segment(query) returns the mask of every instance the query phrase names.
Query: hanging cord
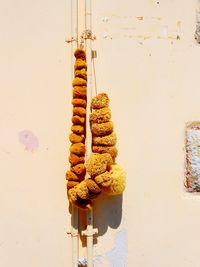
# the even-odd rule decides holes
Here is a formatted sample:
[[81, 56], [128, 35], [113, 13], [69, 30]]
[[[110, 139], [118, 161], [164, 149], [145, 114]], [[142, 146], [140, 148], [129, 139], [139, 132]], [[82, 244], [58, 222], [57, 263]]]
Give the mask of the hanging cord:
[[[87, 30], [83, 31], [82, 35], [80, 37], [80, 48], [84, 48], [84, 44], [87, 39], [89, 39], [93, 41], [96, 40], [96, 35], [95, 37], [91, 30], [85, 29]], [[95, 94], [96, 96], [98, 92], [97, 87], [96, 75], [95, 66], [95, 62], [94, 60], [97, 56], [97, 52], [95, 50], [91, 50], [92, 64], [93, 68], [94, 80]]]
[[92, 50], [92, 61], [93, 67], [94, 81], [95, 93], [97, 97], [98, 92], [97, 87], [96, 77], [95, 64], [95, 60], [94, 60], [97, 56], [97, 54], [95, 50]]

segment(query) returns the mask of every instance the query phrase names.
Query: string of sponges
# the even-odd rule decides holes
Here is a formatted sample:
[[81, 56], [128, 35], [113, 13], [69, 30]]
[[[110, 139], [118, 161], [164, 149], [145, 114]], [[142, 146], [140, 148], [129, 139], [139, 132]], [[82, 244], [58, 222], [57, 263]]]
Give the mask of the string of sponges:
[[73, 107], [71, 132], [69, 136], [69, 139], [71, 143], [70, 150], [69, 160], [70, 164], [70, 170], [66, 174], [66, 179], [68, 180], [67, 185], [67, 190], [69, 190], [75, 186], [77, 186], [80, 182], [84, 180], [86, 172], [84, 162], [85, 164], [85, 144], [86, 122], [86, 116], [87, 94], [87, 71], [86, 56], [85, 51], [81, 49], [77, 49], [74, 54], [76, 59], [74, 69], [74, 79], [72, 83], [73, 87], [73, 92], [72, 103]]
[[[74, 54], [76, 58], [75, 65], [75, 78], [72, 83], [73, 87], [73, 98], [72, 102], [73, 106], [72, 129], [71, 127], [72, 132], [69, 137], [71, 143], [69, 160], [70, 164], [70, 170], [66, 173], [68, 196], [70, 202], [80, 207], [88, 207], [92, 202], [102, 191], [109, 195], [119, 195], [125, 190], [125, 172], [116, 162], [118, 151], [116, 147], [117, 138], [114, 130], [114, 126], [111, 120], [111, 111], [109, 107], [109, 99], [106, 93], [99, 94], [91, 100], [91, 105], [90, 124], [92, 136], [92, 153], [88, 159], [85, 167], [85, 126], [87, 98], [87, 67], [85, 53], [83, 49], [77, 49]], [[90, 178], [85, 179], [86, 171]]]

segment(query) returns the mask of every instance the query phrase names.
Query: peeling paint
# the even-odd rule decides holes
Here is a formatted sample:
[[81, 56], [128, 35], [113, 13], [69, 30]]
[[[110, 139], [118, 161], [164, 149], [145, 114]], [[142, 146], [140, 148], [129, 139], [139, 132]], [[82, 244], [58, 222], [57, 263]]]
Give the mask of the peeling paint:
[[188, 124], [186, 128], [185, 149], [185, 185], [188, 191], [191, 192], [200, 192], [200, 122], [194, 122], [189, 124]]
[[200, 0], [198, 0], [198, 5], [197, 14], [197, 18], [196, 21], [197, 19], [196, 25], [195, 38], [199, 44], [200, 42]]
[[142, 21], [144, 18], [143, 16], [136, 16], [136, 20], [137, 19]]
[[[130, 39], [131, 38], [136, 40], [141, 38], [145, 40], [149, 39], [178, 40], [180, 39], [181, 33], [180, 33], [182, 21], [176, 18], [172, 23], [169, 19], [165, 17], [155, 16], [145, 16], [142, 14], [134, 16], [126, 15], [105, 14], [100, 18], [104, 25], [102, 28], [102, 37], [105, 39], [122, 39], [126, 38]], [[109, 21], [108, 27], [105, 30], [105, 23]]]

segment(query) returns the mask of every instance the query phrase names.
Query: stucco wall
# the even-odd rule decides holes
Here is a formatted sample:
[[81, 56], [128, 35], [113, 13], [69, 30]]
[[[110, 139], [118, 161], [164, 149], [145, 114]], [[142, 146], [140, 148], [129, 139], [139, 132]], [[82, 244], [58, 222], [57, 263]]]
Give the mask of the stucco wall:
[[[103, 266], [170, 267], [199, 267], [199, 228], [200, 220], [199, 209], [200, 201], [199, 196], [185, 193], [183, 188], [184, 136], [185, 122], [200, 120], [199, 89], [200, 48], [194, 41], [196, 1], [178, 0], [171, 1], [135, 0], [118, 1], [95, 0], [93, 4], [94, 32], [97, 37], [94, 47], [97, 51], [96, 69], [98, 90], [105, 91], [110, 94], [113, 119], [118, 137], [119, 156], [118, 161], [127, 171], [127, 188], [122, 198], [99, 199], [95, 206], [95, 225], [100, 229], [95, 248], [95, 267]], [[67, 139], [70, 127], [71, 106], [70, 67], [70, 45], [65, 45], [64, 38], [69, 35], [70, 24], [70, 1], [60, 1], [0, 0], [0, 45], [1, 71], [0, 88], [1, 94], [0, 103], [0, 164], [1, 168], [0, 191], [0, 266], [5, 267], [40, 267], [71, 266], [70, 237], [65, 234], [71, 223], [66, 198], [64, 174], [66, 169], [69, 143]], [[86, 250], [82, 248], [80, 256], [84, 256]]]

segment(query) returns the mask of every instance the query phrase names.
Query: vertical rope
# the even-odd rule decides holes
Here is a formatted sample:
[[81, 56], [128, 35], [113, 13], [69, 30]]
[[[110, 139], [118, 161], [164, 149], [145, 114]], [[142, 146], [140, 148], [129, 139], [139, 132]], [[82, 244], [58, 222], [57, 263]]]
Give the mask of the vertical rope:
[[94, 80], [95, 93], [96, 97], [98, 93], [97, 87], [96, 76], [95, 65], [94, 56], [92, 59], [93, 66]]

